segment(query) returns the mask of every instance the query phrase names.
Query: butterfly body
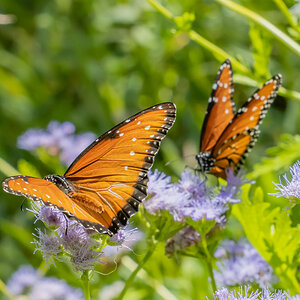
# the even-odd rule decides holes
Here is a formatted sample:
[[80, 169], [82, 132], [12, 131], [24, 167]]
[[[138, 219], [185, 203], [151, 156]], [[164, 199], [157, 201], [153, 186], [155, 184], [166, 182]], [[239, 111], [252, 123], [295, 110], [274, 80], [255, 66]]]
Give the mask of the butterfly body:
[[226, 179], [226, 169], [232, 169], [238, 171], [245, 158], [254, 145], [259, 135], [259, 127], [269, 108], [274, 99], [281, 84], [281, 74], [276, 75], [264, 84], [262, 88], [258, 89], [239, 110], [235, 113], [235, 105], [232, 98], [233, 92], [232, 69], [230, 61], [226, 60], [221, 66], [217, 74], [217, 78], [213, 86], [201, 132], [200, 145], [200, 153], [195, 156], [202, 172], [208, 172], [218, 177]]
[[148, 178], [147, 173], [154, 163], [154, 158], [159, 149], [161, 141], [175, 122], [176, 108], [174, 104], [167, 102], [149, 108], [129, 118], [102, 135], [83, 151], [74, 161], [63, 176], [57, 175], [49, 175], [42, 179], [26, 176], [14, 176], [6, 179], [2, 184], [4, 191], [17, 195], [26, 197], [35, 201], [42, 201], [45, 205], [56, 207], [69, 217], [77, 220], [85, 227], [101, 233], [112, 235], [116, 233], [120, 228], [128, 223], [129, 218], [137, 212], [140, 204], [147, 195], [147, 186]]

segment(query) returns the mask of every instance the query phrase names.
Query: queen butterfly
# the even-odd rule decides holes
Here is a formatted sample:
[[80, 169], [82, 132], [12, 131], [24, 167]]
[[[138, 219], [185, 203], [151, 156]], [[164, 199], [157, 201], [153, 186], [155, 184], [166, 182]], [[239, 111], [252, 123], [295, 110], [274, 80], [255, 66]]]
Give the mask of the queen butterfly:
[[232, 70], [231, 63], [228, 58], [221, 66], [217, 74], [217, 78], [213, 86], [201, 132], [200, 143], [200, 153], [195, 156], [202, 172], [208, 172], [218, 177], [226, 179], [226, 170], [231, 168], [237, 171], [240, 167], [248, 153], [254, 145], [260, 132], [258, 128], [277, 94], [278, 90], [281, 85], [281, 76], [279, 73], [269, 80], [249, 98], [247, 102], [235, 113], [235, 104], [232, 99], [234, 88], [233, 90]]
[[140, 204], [147, 194], [147, 186], [148, 178], [147, 173], [154, 163], [154, 158], [160, 148], [160, 143], [174, 123], [176, 116], [176, 105], [168, 102], [151, 107], [129, 118], [102, 135], [83, 151], [73, 162], [63, 176], [57, 175], [49, 175], [42, 179], [26, 176], [15, 176], [7, 178], [2, 184], [3, 189], [7, 192], [37, 201], [41, 201], [48, 206], [53, 206], [59, 209], [66, 215], [77, 220], [85, 227], [94, 230], [99, 233], [114, 234], [118, 231], [120, 227], [126, 225], [130, 217], [137, 212]]

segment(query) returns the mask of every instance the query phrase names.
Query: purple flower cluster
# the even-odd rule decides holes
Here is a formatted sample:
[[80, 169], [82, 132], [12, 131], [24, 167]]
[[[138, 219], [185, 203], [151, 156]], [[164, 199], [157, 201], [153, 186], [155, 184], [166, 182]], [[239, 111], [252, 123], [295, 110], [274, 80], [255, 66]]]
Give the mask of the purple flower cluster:
[[38, 228], [35, 237], [36, 250], [41, 251], [44, 259], [48, 263], [53, 262], [54, 257], [59, 260], [63, 260], [65, 256], [62, 254], [66, 253], [76, 271], [92, 270], [97, 264], [101, 263], [100, 258], [103, 254], [111, 256], [116, 253], [119, 248], [128, 249], [134, 244], [137, 239], [140, 239], [141, 235], [137, 229], [129, 229], [126, 227], [122, 228], [117, 234], [110, 238], [110, 244], [116, 246], [110, 246], [108, 245], [103, 248], [102, 239], [97, 239], [93, 238], [94, 231], [89, 231], [76, 221], [68, 218], [60, 211], [55, 208], [33, 203], [33, 208], [31, 211], [35, 213], [36, 219], [44, 222], [47, 227], [53, 230], [44, 232]]
[[290, 181], [285, 173], [283, 177], [285, 181], [285, 185], [281, 182], [281, 178], [279, 183], [274, 183], [278, 192], [271, 195], [273, 195], [279, 197], [284, 197], [293, 201], [298, 202], [300, 201], [300, 161], [298, 161], [291, 167], [290, 168], [291, 179]]
[[280, 290], [273, 292], [272, 292], [267, 288], [266, 288], [261, 291], [257, 290], [252, 292], [249, 286], [241, 286], [238, 291], [230, 291], [226, 288], [222, 288], [218, 290], [214, 293], [214, 299], [217, 300], [272, 300], [298, 300], [300, 295], [298, 295], [291, 297], [288, 293], [288, 292]]
[[28, 130], [18, 138], [17, 144], [19, 148], [27, 150], [34, 150], [40, 147], [46, 148], [50, 155], [54, 156], [59, 155], [60, 159], [64, 164], [69, 165], [78, 155], [81, 151], [85, 149], [88, 145], [92, 143], [96, 136], [93, 133], [75, 134], [75, 127], [72, 123], [68, 122], [60, 123], [57, 121], [51, 121], [48, 125], [46, 130], [38, 129], [30, 129]]
[[220, 260], [217, 263], [218, 271], [214, 271], [216, 281], [219, 286], [234, 286], [247, 283], [257, 283], [262, 289], [271, 286], [272, 282], [274, 282], [273, 270], [252, 245], [244, 239], [241, 239], [236, 243], [230, 240], [225, 240], [219, 248], [215, 252], [214, 256]]
[[100, 263], [101, 251], [97, 251], [101, 246], [100, 242], [90, 236], [83, 226], [76, 221], [68, 219], [62, 212], [54, 208], [45, 206], [37, 207], [35, 203], [35, 207], [34, 211], [36, 215], [36, 218], [44, 222], [46, 226], [54, 230], [46, 233], [39, 229], [37, 231], [35, 243], [37, 246], [36, 250], [41, 251], [46, 262], [52, 262], [53, 256], [57, 259], [63, 259], [63, 253], [66, 252], [71, 259], [71, 262], [76, 270], [83, 271], [92, 269], [96, 263]]
[[30, 266], [21, 266], [11, 277], [8, 281], [7, 286], [11, 294], [18, 296], [24, 295], [28, 296], [28, 299], [35, 300], [51, 300], [55, 299], [60, 300], [83, 300], [83, 295], [81, 291], [73, 288], [68, 285], [62, 280], [57, 279], [53, 277], [42, 277], [37, 270]]
[[244, 182], [239, 177], [234, 175], [232, 170], [228, 170], [227, 175], [227, 185], [220, 188], [214, 187], [210, 187], [206, 185], [206, 180], [201, 178], [196, 172], [189, 170], [185, 170], [181, 175], [179, 181], [175, 183], [171, 183], [171, 178], [155, 169], [154, 173], [149, 174], [148, 192], [150, 196], [148, 200], [144, 202], [145, 207], [150, 213], [155, 214], [162, 210], [167, 210], [172, 214], [175, 221], [184, 222], [185, 218], [189, 217], [195, 221], [199, 221], [203, 219], [210, 220], [214, 220], [219, 224], [225, 222], [225, 214], [228, 209], [230, 204], [234, 204], [241, 201], [237, 198], [241, 186]]

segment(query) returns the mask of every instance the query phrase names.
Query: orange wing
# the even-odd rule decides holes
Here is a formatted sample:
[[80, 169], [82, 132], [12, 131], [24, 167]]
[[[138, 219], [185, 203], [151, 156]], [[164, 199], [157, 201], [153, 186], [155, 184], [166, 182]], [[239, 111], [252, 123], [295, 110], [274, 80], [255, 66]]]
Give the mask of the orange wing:
[[[101, 233], [107, 233], [111, 235], [117, 232], [121, 226], [127, 224], [128, 219], [137, 211], [140, 203], [147, 196], [147, 183], [148, 179], [147, 172], [152, 166], [162, 140], [175, 121], [176, 113], [176, 106], [172, 103], [163, 103], [147, 109], [126, 120], [101, 136], [78, 156], [68, 169], [64, 176], [50, 175], [44, 180], [27, 177], [28, 183], [19, 178], [17, 183], [15, 177], [6, 179], [3, 186], [6, 191], [19, 195], [24, 195], [34, 200], [43, 200], [47, 206], [48, 202], [64, 211], [68, 215], [76, 218], [86, 227], [93, 228]], [[30, 187], [30, 192], [26, 193], [18, 188], [20, 183], [25, 188]], [[39, 190], [39, 195], [32, 189]], [[51, 201], [45, 194], [50, 195]], [[48, 180], [52, 181], [49, 186]]]
[[82, 223], [87, 228], [96, 229], [100, 233], [106, 233], [107, 229], [102, 224], [103, 219], [99, 210], [97, 211], [88, 210], [82, 207], [81, 204], [76, 202], [61, 190], [52, 182], [42, 179], [20, 175], [7, 178], [2, 184], [4, 191], [20, 196], [24, 196], [35, 201], [41, 201], [48, 206], [55, 206], [69, 217], [76, 219]]
[[228, 58], [221, 66], [217, 73], [217, 77], [213, 86], [211, 95], [209, 99], [209, 103], [207, 108], [206, 113], [201, 132], [200, 145], [200, 152], [210, 152], [213, 148], [224, 130], [230, 121], [233, 119], [235, 106], [232, 99], [233, 91], [232, 70], [231, 63]]
[[277, 94], [278, 89], [281, 84], [281, 75], [277, 75], [265, 83], [263, 87], [255, 92], [251, 98], [243, 105], [236, 114], [233, 119], [225, 129], [214, 147], [211, 155], [215, 160], [213, 167], [210, 170], [211, 173], [218, 177], [226, 178], [225, 169], [228, 168], [233, 168], [235, 171], [238, 170], [244, 159], [255, 143], [259, 134], [258, 128], [266, 114], [270, 106]]

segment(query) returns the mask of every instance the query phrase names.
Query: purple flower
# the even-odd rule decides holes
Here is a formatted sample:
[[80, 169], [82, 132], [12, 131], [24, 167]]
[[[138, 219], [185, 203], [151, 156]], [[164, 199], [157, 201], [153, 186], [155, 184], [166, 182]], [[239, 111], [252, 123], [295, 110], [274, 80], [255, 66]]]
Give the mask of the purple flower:
[[270, 286], [274, 280], [273, 272], [272, 269], [251, 244], [242, 239], [236, 243], [230, 240], [225, 240], [215, 253], [215, 257], [220, 259], [217, 263], [218, 271], [214, 271], [216, 282], [221, 286], [233, 286], [241, 284], [257, 282], [261, 288], [264, 288]]
[[40, 279], [41, 277], [39, 273], [30, 266], [21, 266], [10, 278], [7, 283], [8, 290], [14, 295], [20, 295], [30, 290], [32, 286], [36, 284]]
[[54, 257], [59, 260], [63, 260], [63, 254], [67, 254], [73, 266], [76, 270], [83, 271], [93, 269], [95, 265], [100, 263], [100, 256], [102, 255], [101, 251], [96, 250], [101, 247], [101, 240], [97, 240], [91, 237], [88, 231], [79, 223], [64, 216], [62, 212], [53, 207], [46, 207], [42, 205], [40, 206], [33, 202], [33, 208], [31, 211], [35, 213], [36, 219], [44, 222], [52, 231], [43, 232], [38, 229], [38, 233], [34, 242], [36, 245], [36, 251], [41, 251], [42, 254], [45, 261], [49, 263], [53, 262]]
[[72, 288], [63, 281], [55, 278], [51, 277], [42, 278], [38, 271], [34, 269], [30, 266], [22, 266], [12, 275], [7, 284], [9, 290], [12, 294], [17, 296], [22, 295], [26, 295], [28, 299], [35, 300], [50, 300], [54, 299], [61, 300], [83, 300], [83, 296], [81, 291], [77, 289]]
[[33, 240], [36, 245], [36, 247], [35, 251], [39, 251], [43, 254], [43, 258], [47, 263], [51, 263], [54, 256], [57, 256], [62, 253], [62, 251], [61, 238], [54, 234], [48, 234], [44, 232], [43, 232], [39, 229], [37, 229], [38, 235], [34, 235], [37, 239]]
[[103, 250], [103, 254], [107, 256], [114, 256], [121, 253], [122, 252], [130, 250], [137, 242], [137, 241], [141, 240], [143, 236], [142, 232], [137, 229], [138, 228], [132, 228], [131, 228], [130, 224], [125, 227], [120, 229], [115, 235], [110, 238], [110, 242], [114, 243], [116, 245], [114, 246], [107, 245]]
[[248, 286], [241, 286], [238, 291], [234, 290], [235, 291], [230, 291], [226, 288], [222, 288], [218, 290], [214, 293], [214, 299], [217, 300], [246, 300], [244, 299], [251, 300], [285, 300], [296, 299], [297, 295], [293, 297], [291, 297], [288, 293], [288, 292], [280, 290], [273, 292], [272, 292], [267, 288], [266, 288], [261, 291], [258, 290], [250, 292], [250, 287]]
[[72, 264], [75, 270], [82, 271], [93, 269], [97, 264], [101, 263], [100, 259], [104, 254], [109, 256], [114, 255], [117, 251], [127, 249], [131, 250], [131, 246], [138, 240], [141, 239], [141, 233], [136, 229], [131, 229], [127, 227], [122, 228], [117, 234], [110, 238], [111, 244], [107, 245], [103, 248], [103, 242], [101, 238], [93, 238], [95, 232], [86, 229], [78, 222], [67, 217], [59, 210], [53, 207], [48, 207], [32, 202], [33, 209], [29, 210], [35, 214], [36, 220], [42, 220], [50, 230], [44, 232], [38, 229], [35, 241], [36, 247], [36, 251], [41, 251], [42, 254], [45, 261], [49, 263], [53, 262], [53, 257], [59, 260], [63, 260], [66, 255]]
[[175, 221], [184, 222], [187, 216], [195, 221], [199, 221], [203, 219], [210, 220], [214, 220], [220, 224], [225, 222], [225, 214], [228, 209], [230, 204], [238, 203], [240, 201], [237, 197], [241, 186], [244, 182], [237, 176], [228, 172], [228, 181], [227, 186], [223, 186], [220, 188], [207, 186], [205, 180], [201, 178], [198, 174], [190, 170], [185, 170], [181, 175], [181, 177], [177, 183], [171, 183], [171, 179], [164, 174], [155, 170], [155, 172], [149, 174], [150, 198], [144, 203], [145, 207], [150, 213], [155, 214], [159, 213], [160, 210], [168, 210], [173, 216]]
[[37, 129], [30, 129], [18, 138], [17, 144], [19, 148], [27, 150], [34, 150], [40, 147], [46, 148], [50, 155], [59, 155], [61, 161], [67, 165], [68, 165], [76, 158], [78, 154], [88, 146], [95, 139], [95, 135], [92, 133], [88, 133], [76, 135], [74, 134], [75, 130], [75, 126], [69, 122], [60, 123], [56, 121], [51, 121], [48, 125], [47, 130]]
[[298, 161], [291, 167], [290, 168], [290, 173], [292, 177], [290, 181], [284, 173], [283, 177], [285, 181], [285, 186], [282, 182], [280, 177], [280, 183], [274, 183], [276, 187], [275, 189], [280, 192], [270, 194], [279, 197], [284, 197], [293, 201], [299, 202], [300, 200], [300, 161]]

